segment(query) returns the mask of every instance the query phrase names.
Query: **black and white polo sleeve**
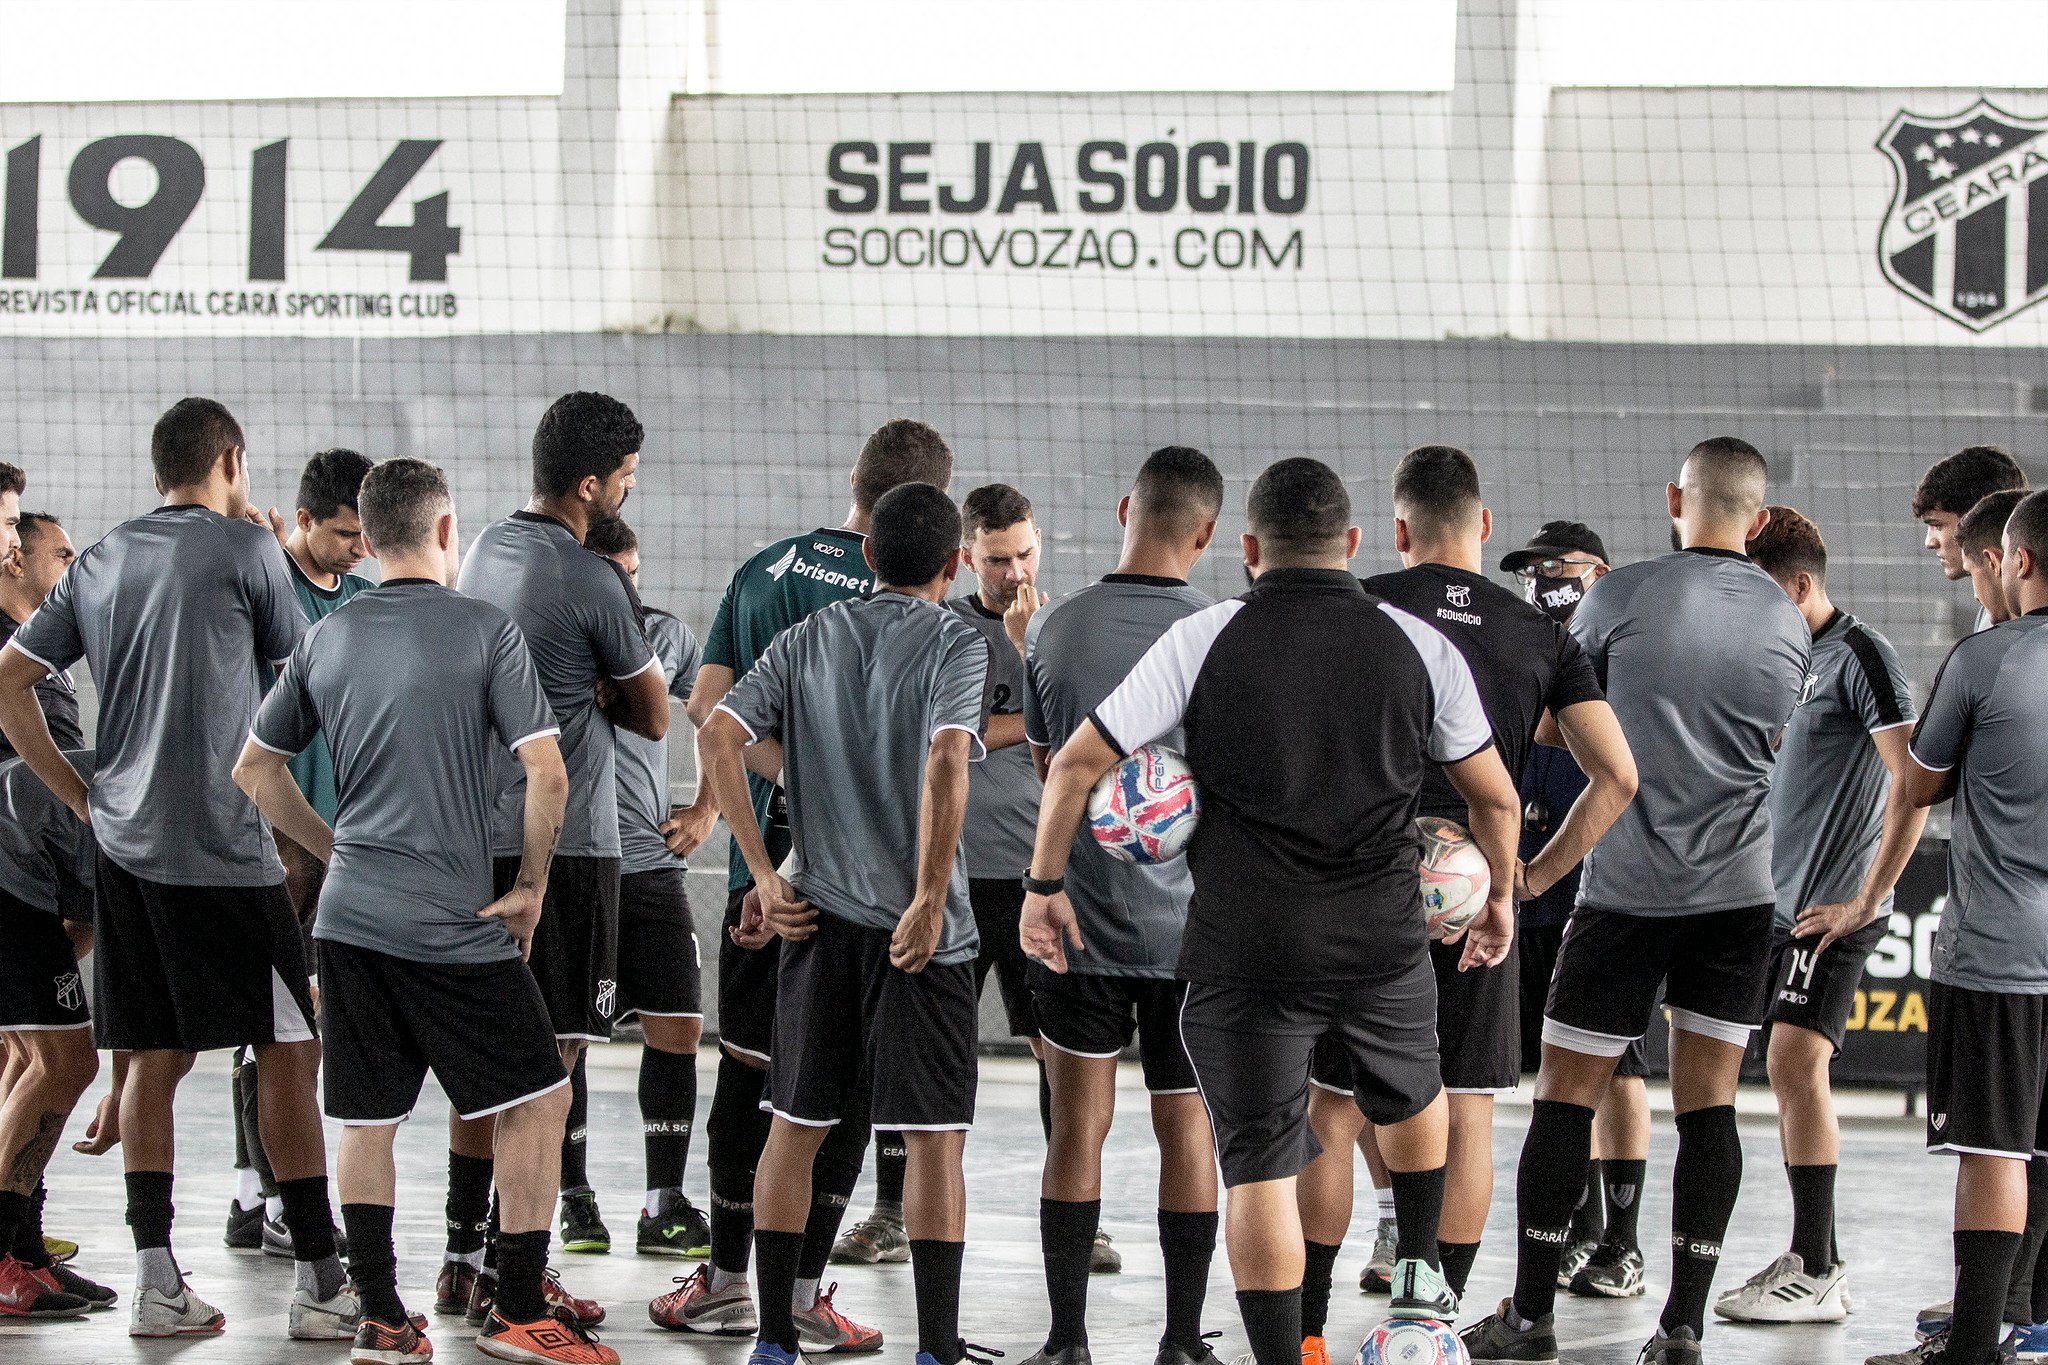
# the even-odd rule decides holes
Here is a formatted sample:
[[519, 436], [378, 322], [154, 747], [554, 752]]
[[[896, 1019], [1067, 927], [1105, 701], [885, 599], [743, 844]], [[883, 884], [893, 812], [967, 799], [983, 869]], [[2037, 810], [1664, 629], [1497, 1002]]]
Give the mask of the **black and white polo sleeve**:
[[1215, 641], [1245, 603], [1242, 599], [1230, 599], [1178, 620], [1149, 648], [1126, 678], [1090, 713], [1090, 721], [1117, 754], [1125, 756], [1181, 726], [1199, 673]]
[[1385, 601], [1379, 607], [1399, 625], [1424, 662], [1431, 685], [1433, 709], [1427, 749], [1430, 758], [1440, 764], [1452, 764], [1471, 757], [1493, 744], [1494, 734], [1468, 663], [1453, 643], [1428, 623]]

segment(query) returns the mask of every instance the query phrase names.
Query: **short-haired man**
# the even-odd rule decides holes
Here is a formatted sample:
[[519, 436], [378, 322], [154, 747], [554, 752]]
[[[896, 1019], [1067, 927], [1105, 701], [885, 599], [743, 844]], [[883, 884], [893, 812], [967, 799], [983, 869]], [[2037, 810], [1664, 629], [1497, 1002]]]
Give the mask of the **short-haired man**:
[[1910, 770], [1907, 745], [1916, 714], [1909, 681], [1895, 651], [1882, 634], [1835, 606], [1827, 589], [1827, 549], [1816, 525], [1792, 507], [1772, 506], [1765, 527], [1746, 546], [1751, 559], [1784, 589], [1813, 633], [1811, 658], [1800, 702], [1782, 737], [1769, 797], [1776, 899], [1767, 1053], [1793, 1206], [1790, 1250], [1715, 1303], [1716, 1314], [1734, 1321], [1776, 1323], [1839, 1321], [1848, 1313], [1847, 1277], [1834, 1240], [1834, 1186], [1841, 1152], [1828, 1070], [1844, 1039], [1867, 958], [1888, 929], [1893, 887], [1922, 832], [1926, 814], [1902, 803], [1887, 804], [1888, 790]]
[[[456, 516], [442, 472], [421, 460], [391, 459], [361, 484], [362, 524], [386, 577], [309, 630], [262, 706], [233, 776], [268, 818], [328, 866], [314, 932], [320, 957], [328, 1116], [345, 1125], [338, 1166], [342, 1214], [351, 1236], [351, 1274], [363, 1305], [352, 1360], [403, 1365], [430, 1360], [433, 1352], [396, 1292], [393, 1141], [430, 1069], [460, 1115], [493, 1115], [501, 1212], [499, 1289], [477, 1348], [501, 1360], [609, 1365], [619, 1357], [549, 1310], [541, 1289], [567, 1085], [548, 1013], [523, 958], [536, 929], [569, 783], [556, 739], [559, 728], [524, 641], [504, 611], [450, 590], [460, 555]], [[509, 751], [523, 769], [522, 854], [515, 884], [495, 895], [492, 854], [496, 757]], [[327, 735], [338, 778], [337, 818], [331, 828], [311, 805], [286, 765], [319, 734]]]
[[[44, 1242], [41, 1220], [43, 1176], [65, 1122], [99, 1068], [70, 925], [90, 921], [96, 854], [90, 827], [68, 810], [25, 764], [13, 759], [0, 768], [0, 1042], [21, 1050], [27, 1063], [0, 1103], [0, 1317], [67, 1317], [114, 1305], [115, 1293], [54, 1262]], [[91, 750], [73, 750], [63, 756], [89, 781], [96, 761]]]
[[[1912, 515], [1927, 528], [1923, 547], [1934, 554], [1945, 576], [1951, 581], [1959, 581], [1969, 573], [1957, 535], [1960, 521], [1985, 495], [2002, 490], [2025, 490], [2029, 484], [2026, 475], [2009, 453], [1995, 445], [1972, 445], [1936, 462], [1928, 469], [1916, 487], [1911, 504]], [[1992, 623], [1989, 611], [1981, 605], [1975, 628], [1981, 629]]]
[[1175, 622], [1060, 750], [1050, 766], [1031, 870], [1026, 922], [1082, 946], [1064, 876], [1091, 787], [1124, 756], [1179, 729], [1204, 806], [1188, 855], [1194, 890], [1178, 970], [1190, 984], [1181, 1030], [1208, 1111], [1230, 1201], [1227, 1242], [1242, 1315], [1257, 1365], [1298, 1365], [1302, 1352], [1303, 1242], [1295, 1179], [1318, 1151], [1307, 1117], [1311, 1054], [1324, 1038], [1352, 1065], [1358, 1105], [1376, 1122], [1393, 1182], [1400, 1242], [1391, 1309], [1395, 1317], [1450, 1319], [1458, 1306], [1438, 1267], [1437, 1229], [1444, 1198], [1448, 1118], [1436, 1048], [1435, 982], [1419, 898], [1416, 806], [1428, 763], [1437, 762], [1470, 805], [1473, 838], [1495, 871], [1485, 910], [1466, 933], [1462, 965], [1473, 970], [1502, 962], [1511, 946], [1517, 800], [1468, 668], [1454, 646], [1430, 625], [1367, 593], [1347, 569], [1360, 541], [1341, 479], [1318, 461], [1296, 458], [1271, 465], [1252, 486], [1243, 550], [1253, 589]]
[[[17, 547], [12, 555], [0, 560], [0, 645], [4, 645], [50, 593], [76, 556], [75, 546], [56, 517], [48, 513], [26, 512], [18, 517]], [[61, 750], [77, 750], [85, 747], [78, 696], [67, 671], [51, 673], [35, 685], [36, 696], [54, 741]], [[11, 746], [0, 736], [0, 760], [16, 756]], [[0, 471], [0, 487], [8, 480]]]
[[[708, 1253], [709, 1230], [704, 1215], [683, 1196], [682, 1185], [697, 1105], [697, 1054], [702, 1029], [701, 962], [693, 912], [687, 895], [685, 855], [669, 842], [683, 811], [670, 804], [668, 739], [650, 740], [629, 731], [618, 734], [616, 760], [622, 859], [619, 944], [619, 1012], [638, 1016], [644, 1036], [637, 1091], [642, 1120], [647, 1191], [637, 1226], [636, 1249], [641, 1254], [680, 1256]], [[671, 613], [642, 603], [643, 626], [666, 676], [670, 699], [687, 704], [701, 660], [701, 648], [688, 626]], [[619, 517], [594, 520], [585, 537], [586, 547], [616, 563], [639, 592], [644, 551], [633, 529]]]
[[[297, 601], [308, 623], [315, 623], [373, 583], [352, 571], [367, 557], [356, 506], [357, 490], [373, 462], [355, 451], [337, 448], [314, 454], [302, 471], [290, 530], [272, 512], [274, 530], [279, 530]], [[275, 1182], [261, 1144], [256, 1063], [244, 1051], [239, 1053], [231, 1080], [235, 1104], [238, 1190], [228, 1214], [223, 1242], [232, 1249], [259, 1250], [278, 1256], [289, 1255], [289, 1239], [280, 1220]], [[286, 873], [286, 887], [302, 925], [310, 928], [325, 868], [287, 835], [272, 829]], [[291, 773], [315, 811], [330, 825], [335, 817], [336, 790], [333, 764], [323, 737], [318, 737], [291, 762]]]
[[[221, 403], [189, 397], [170, 407], [152, 430], [151, 464], [166, 506], [121, 524], [83, 553], [0, 654], [0, 727], [31, 769], [94, 831], [97, 844], [94, 1023], [99, 1046], [131, 1053], [119, 1114], [130, 1223], [139, 1257], [130, 1334], [160, 1336], [219, 1331], [225, 1317], [187, 1288], [170, 1249], [174, 1099], [197, 1051], [251, 1045], [259, 1054], [269, 1153], [298, 1264], [288, 1326], [293, 1337], [352, 1339], [357, 1305], [335, 1253], [316, 1088], [319, 1054], [303, 948], [273, 840], [261, 816], [228, 776], [272, 663], [284, 662], [306, 629], [272, 530], [251, 522], [247, 457], [241, 427]], [[98, 685], [97, 772], [89, 787], [53, 742], [33, 687], [83, 657]]]
[[1713, 437], [1694, 446], [1665, 494], [1680, 551], [1615, 570], [1595, 584], [1572, 618], [1571, 633], [1593, 659], [1641, 774], [1636, 798], [1588, 858], [1549, 994], [1537, 1094], [1518, 1174], [1519, 1255], [1513, 1296], [1461, 1335], [1475, 1360], [1551, 1362], [1558, 1358], [1552, 1312], [1573, 1206], [1583, 1193], [1594, 1113], [1619, 1058], [1653, 1021], [1660, 986], [1669, 1010], [1679, 1141], [1673, 1176], [1673, 1258], [1670, 1291], [1642, 1365], [1696, 1365], [1715, 1266], [1739, 1190], [1742, 1150], [1733, 1106], [1743, 1053], [1764, 1011], [1775, 900], [1768, 796], [1778, 736], [1798, 705], [1811, 647], [1807, 624], [1780, 588], [1742, 552], [1765, 521], [1766, 461], [1738, 437]]
[[[1119, 1053], [1136, 1038], [1160, 1157], [1156, 1219], [1165, 1275], [1165, 1323], [1154, 1365], [1209, 1365], [1215, 1358], [1203, 1339], [1201, 1319], [1218, 1226], [1215, 1167], [1210, 1127], [1178, 1029], [1186, 987], [1174, 978], [1192, 886], [1185, 862], [1146, 866], [1117, 861], [1082, 831], [1074, 839], [1068, 891], [1083, 949], [1072, 952], [1041, 923], [1024, 924], [1038, 1033], [1044, 1044], [1051, 1130], [1041, 1185], [1040, 1223], [1051, 1324], [1035, 1365], [1090, 1365], [1087, 1328], [1088, 1285], [1102, 1208], [1102, 1150], [1115, 1113]], [[1039, 772], [1172, 624], [1212, 604], [1186, 581], [1214, 535], [1224, 493], [1223, 477], [1206, 454], [1172, 445], [1150, 455], [1117, 509], [1124, 540], [1115, 572], [1041, 609], [1028, 626], [1024, 706], [1026, 735]]]
[[22, 517], [21, 499], [27, 488], [26, 472], [10, 463], [0, 462], [0, 559], [11, 558], [20, 548], [19, 524]]
[[1873, 1358], [1873, 1365], [1981, 1365], [2000, 1357], [2000, 1319], [2028, 1212], [2028, 1161], [2048, 1143], [2048, 1015], [2048, 850], [2041, 838], [2048, 752], [2048, 572], [2048, 494], [2034, 493], [2017, 506], [2006, 526], [2001, 569], [2018, 615], [1956, 644], [1938, 675], [1910, 744], [1914, 767], [1897, 781], [1913, 805], [1925, 808], [1953, 795], [1949, 899], [1935, 940], [1928, 1049], [1928, 1140], [1930, 1151], [1958, 1156], [1954, 1300], [1950, 1325], [1913, 1351]]
[[[649, 1305], [653, 1321], [667, 1328], [719, 1334], [752, 1335], [757, 1322], [748, 1281], [757, 1165], [770, 1128], [761, 1104], [774, 1024], [781, 940], [771, 933], [738, 933], [755, 882], [735, 843], [728, 856], [728, 894], [718, 975], [721, 1056], [713, 1100], [707, 1119], [711, 1246], [710, 1263]], [[884, 494], [909, 482], [949, 487], [954, 454], [938, 430], [914, 418], [893, 418], [869, 434], [849, 474], [852, 504], [842, 525], [779, 539], [747, 559], [727, 585], [709, 633], [687, 713], [700, 730], [724, 696], [781, 633], [829, 604], [870, 594], [875, 585], [863, 549], [875, 505]], [[835, 1251], [846, 1205], [857, 1182], [867, 1138], [863, 1124], [841, 1122], [820, 1151], [812, 1176], [813, 1206], [796, 1283], [800, 1298], [816, 1288]], [[882, 1334], [844, 1318], [823, 1296], [796, 1306], [798, 1330], [808, 1350], [879, 1347]], [[747, 781], [756, 823], [777, 865], [793, 845], [785, 800], [777, 785], [750, 771]], [[899, 1262], [909, 1258], [909, 1244], [900, 1220], [869, 1219], [858, 1226], [868, 1259]], [[679, 822], [679, 841], [687, 846], [706, 837], [719, 811], [717, 795], [701, 782], [697, 802]]]
[[1955, 535], [1984, 624], [1995, 624], [2016, 615], [2008, 599], [2002, 576], [2003, 532], [2011, 514], [2027, 493], [2020, 489], [2003, 489], [1986, 495], [1960, 519]]
[[943, 492], [930, 484], [905, 484], [878, 499], [863, 552], [878, 585], [873, 597], [828, 605], [774, 640], [699, 732], [705, 774], [725, 810], [744, 801], [743, 748], [757, 771], [785, 772], [794, 844], [790, 881], [781, 875], [759, 827], [741, 820], [733, 831], [758, 890], [756, 919], [784, 939], [767, 1090], [773, 1119], [753, 1190], [760, 1330], [751, 1365], [793, 1365], [800, 1345], [793, 1300], [811, 1212], [813, 1162], [830, 1129], [866, 1109], [876, 1129], [904, 1132], [908, 1155], [904, 1208], [915, 1279], [919, 1365], [956, 1365], [965, 1352], [957, 1321], [967, 1205], [962, 1160], [976, 1101], [976, 937], [960, 840], [967, 800], [969, 763], [981, 757], [990, 673], [985, 638], [941, 605], [961, 561], [959, 512]]
[[[1473, 458], [1455, 446], [1429, 445], [1410, 450], [1397, 465], [1393, 480], [1394, 547], [1406, 568], [1364, 579], [1365, 590], [1433, 626], [1456, 646], [1472, 673], [1503, 764], [1510, 773], [1522, 772], [1547, 715], [1590, 779], [1545, 845], [1519, 872], [1518, 894], [1540, 894], [1576, 866], [1634, 796], [1636, 774], [1626, 741], [1584, 653], [1561, 624], [1484, 575], [1482, 549], [1493, 527]], [[1436, 943], [1429, 949], [1436, 981], [1438, 1047], [1449, 1108], [1449, 1161], [1439, 1246], [1446, 1281], [1462, 1297], [1483, 1234], [1493, 1188], [1492, 1133], [1494, 1098], [1515, 1088], [1520, 1080], [1519, 966], [1513, 947], [1499, 965], [1466, 970], [1460, 946]], [[1307, 1235], [1304, 1292], [1305, 1357], [1328, 1358], [1323, 1336], [1332, 1267], [1351, 1219], [1351, 1150], [1364, 1121], [1354, 1100], [1349, 1064], [1325, 1054], [1317, 1067], [1310, 1111], [1323, 1152], [1302, 1180], [1302, 1218]], [[1470, 817], [1462, 796], [1438, 767], [1426, 767], [1418, 813], [1466, 825]]]
[[[530, 961], [567, 1068], [573, 1069], [586, 1043], [608, 1039], [616, 1009], [618, 901], [621, 852], [614, 757], [615, 726], [658, 740], [670, 720], [665, 679], [643, 632], [635, 596], [615, 565], [588, 551], [581, 542], [595, 516], [616, 515], [635, 483], [644, 431], [628, 405], [601, 393], [573, 392], [555, 401], [539, 421], [532, 444], [532, 496], [526, 507], [485, 527], [464, 557], [456, 587], [499, 608], [519, 627], [561, 727], [560, 745], [571, 785], [567, 809], [546, 882], [547, 902], [534, 935]], [[465, 1279], [471, 1280], [467, 1317], [478, 1326], [487, 1320], [494, 1276], [479, 1229], [485, 1220], [491, 1148], [486, 1119], [451, 1119], [449, 1240], [435, 1307], [451, 1311]], [[509, 894], [520, 877], [524, 842], [522, 775], [509, 756], [498, 762], [503, 779], [494, 841], [496, 894]], [[600, 1305], [563, 1296], [558, 1302], [587, 1324], [602, 1320]], [[564, 1198], [564, 1247], [577, 1240], [576, 1205]]]

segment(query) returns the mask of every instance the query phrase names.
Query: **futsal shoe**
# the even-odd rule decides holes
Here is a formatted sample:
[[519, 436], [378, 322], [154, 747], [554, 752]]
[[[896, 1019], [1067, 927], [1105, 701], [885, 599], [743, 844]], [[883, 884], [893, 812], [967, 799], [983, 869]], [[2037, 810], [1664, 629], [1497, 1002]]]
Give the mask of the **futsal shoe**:
[[1197, 1351], [1192, 1352], [1179, 1343], [1162, 1341], [1152, 1365], [1223, 1365], [1207, 1342], [1221, 1336], [1220, 1332], [1204, 1333]]
[[609, 1232], [601, 1218], [595, 1193], [587, 1187], [578, 1190], [564, 1191], [561, 1195], [560, 1225], [562, 1248], [565, 1252], [588, 1254], [608, 1254], [611, 1244]]
[[909, 1241], [901, 1217], [875, 1212], [848, 1229], [835, 1243], [831, 1255], [832, 1263], [871, 1265], [881, 1263], [903, 1263], [910, 1259]]
[[1092, 1355], [1088, 1346], [1084, 1344], [1066, 1346], [1056, 1351], [1043, 1348], [1023, 1360], [1019, 1365], [1092, 1365]]
[[93, 1310], [112, 1309], [118, 1296], [112, 1288], [94, 1282], [63, 1264], [54, 1263], [36, 1272], [48, 1284], [59, 1291], [85, 1299]]
[[1566, 1288], [1577, 1297], [1618, 1298], [1638, 1297], [1645, 1293], [1645, 1264], [1641, 1251], [1634, 1246], [1608, 1241], [1602, 1243], [1587, 1262], [1571, 1279]]
[[225, 1327], [225, 1315], [202, 1299], [182, 1282], [177, 1295], [166, 1295], [154, 1288], [144, 1287], [137, 1290], [131, 1302], [131, 1323], [128, 1334], [132, 1337], [157, 1338], [220, 1333]]
[[529, 1322], [509, 1322], [494, 1307], [475, 1342], [478, 1351], [493, 1358], [530, 1365], [619, 1365], [618, 1352], [601, 1344], [588, 1328], [553, 1311]]
[[1806, 1274], [1801, 1256], [1788, 1251], [1740, 1286], [1721, 1295], [1714, 1304], [1716, 1314], [1731, 1321], [1762, 1324], [1837, 1322], [1846, 1318], [1846, 1266], [1838, 1263], [1817, 1277]]
[[230, 1250], [259, 1252], [264, 1250], [265, 1207], [261, 1202], [251, 1209], [244, 1209], [237, 1203], [231, 1201], [223, 1238], [224, 1245]]
[[436, 1279], [434, 1309], [437, 1315], [449, 1316], [466, 1313], [479, 1272], [466, 1261], [444, 1260]]
[[78, 1317], [86, 1314], [92, 1306], [86, 1298], [59, 1289], [53, 1280], [39, 1273], [17, 1258], [10, 1256], [0, 1259], [0, 1317], [19, 1317], [45, 1319]]
[[602, 1324], [607, 1311], [597, 1300], [579, 1297], [568, 1291], [561, 1281], [559, 1272], [550, 1266], [544, 1273], [542, 1284], [542, 1296], [549, 1311], [572, 1318], [580, 1325], [586, 1328]]
[[[1948, 1358], [1949, 1331], [1945, 1327], [1911, 1348], [1900, 1352], [1875, 1355], [1867, 1358], [1866, 1365], [1950, 1365]], [[2000, 1342], [1993, 1359], [1993, 1365], [2016, 1365], [2016, 1343], [2013, 1335], [2009, 1334]]]
[[1532, 1363], [1536, 1365], [1553, 1365], [1559, 1359], [1553, 1314], [1545, 1314], [1525, 1329], [1516, 1329], [1507, 1321], [1513, 1303], [1511, 1298], [1501, 1300], [1496, 1311], [1460, 1332], [1459, 1338], [1473, 1362], [1494, 1361]]
[[55, 1237], [45, 1234], [42, 1239], [45, 1254], [49, 1256], [54, 1263], [61, 1264], [67, 1263], [76, 1257], [80, 1249], [79, 1244], [74, 1241]]
[[1098, 1229], [1091, 1250], [1090, 1275], [1120, 1274], [1123, 1263], [1120, 1253], [1113, 1247], [1110, 1235]]
[[1373, 1249], [1360, 1277], [1360, 1291], [1367, 1294], [1384, 1294], [1390, 1292], [1392, 1274], [1396, 1257], [1397, 1235], [1397, 1221], [1392, 1218], [1380, 1218]]
[[1567, 1249], [1560, 1263], [1557, 1280], [1558, 1287], [1568, 1289], [1579, 1274], [1597, 1254], [1602, 1243], [1592, 1239], [1582, 1239], [1573, 1242]]
[[1329, 1352], [1326, 1338], [1321, 1336], [1304, 1337], [1301, 1350], [1301, 1365], [1331, 1365]]
[[883, 1335], [879, 1329], [859, 1324], [838, 1311], [832, 1301], [838, 1285], [834, 1283], [819, 1294], [811, 1308], [793, 1312], [793, 1318], [798, 1334], [800, 1351], [820, 1353], [860, 1353], [880, 1350], [883, 1344]]
[[1953, 1316], [1953, 1301], [1946, 1301], [1920, 1310], [1916, 1317], [1915, 1331], [1917, 1339], [1924, 1341], [1945, 1330], [1950, 1326]]
[[[289, 1229], [281, 1218], [273, 1219], [266, 1215], [262, 1220], [259, 1237], [260, 1250], [267, 1256], [274, 1259], [295, 1260], [293, 1241]], [[336, 1224], [332, 1229], [336, 1255], [346, 1263], [349, 1254], [346, 1232]]]
[[425, 1365], [433, 1359], [433, 1345], [411, 1320], [396, 1328], [373, 1319], [364, 1319], [355, 1333], [350, 1356], [351, 1365]]
[[2034, 1365], [2048, 1359], [2048, 1324], [2033, 1324], [2013, 1329], [2012, 1338], [2017, 1360], [2023, 1365]]
[[1645, 1344], [1638, 1355], [1638, 1365], [1702, 1365], [1703, 1353], [1698, 1337], [1689, 1326], [1682, 1325], [1667, 1333], [1660, 1331]]
[[673, 1280], [680, 1287], [651, 1301], [647, 1310], [653, 1323], [666, 1329], [729, 1336], [752, 1336], [759, 1328], [748, 1280], [741, 1278], [715, 1290], [711, 1288], [711, 1266], [699, 1266], [691, 1275]]
[[288, 1336], [295, 1340], [338, 1340], [353, 1341], [361, 1322], [361, 1304], [352, 1287], [345, 1284], [329, 1299], [319, 1300], [313, 1291], [301, 1288], [294, 1291], [288, 1313]]
[[1418, 1258], [1405, 1258], [1396, 1263], [1391, 1279], [1389, 1316], [1401, 1319], [1430, 1320], [1448, 1323], [1455, 1320], [1459, 1306], [1458, 1297], [1438, 1269]]
[[703, 1259], [709, 1254], [709, 1225], [705, 1215], [680, 1194], [664, 1193], [660, 1212], [653, 1214], [643, 1213], [638, 1220], [635, 1250], [639, 1254]]
[[498, 1283], [497, 1274], [493, 1271], [486, 1270], [478, 1272], [473, 1281], [465, 1311], [465, 1325], [481, 1330], [486, 1326], [494, 1306]]

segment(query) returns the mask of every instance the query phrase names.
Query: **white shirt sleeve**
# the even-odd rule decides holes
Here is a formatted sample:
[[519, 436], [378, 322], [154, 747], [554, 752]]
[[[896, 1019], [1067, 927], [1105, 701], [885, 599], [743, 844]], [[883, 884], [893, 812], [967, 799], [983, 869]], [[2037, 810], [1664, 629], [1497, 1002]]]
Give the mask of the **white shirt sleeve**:
[[1214, 642], [1244, 604], [1241, 599], [1230, 599], [1178, 620], [1141, 658], [1131, 672], [1091, 714], [1097, 728], [1120, 754], [1126, 755], [1181, 726], [1199, 672]]
[[1470, 758], [1493, 743], [1493, 729], [1480, 700], [1475, 680], [1465, 659], [1447, 637], [1426, 622], [1390, 604], [1382, 603], [1380, 608], [1399, 624], [1423, 659], [1432, 684], [1434, 711], [1428, 744], [1429, 756], [1438, 763], [1454, 763]]

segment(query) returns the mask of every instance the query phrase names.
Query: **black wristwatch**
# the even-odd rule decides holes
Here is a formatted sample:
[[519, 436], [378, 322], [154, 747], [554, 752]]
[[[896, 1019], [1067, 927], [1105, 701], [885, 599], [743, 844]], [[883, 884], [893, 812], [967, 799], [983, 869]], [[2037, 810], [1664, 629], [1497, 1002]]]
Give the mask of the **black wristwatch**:
[[1059, 894], [1064, 890], [1065, 882], [1064, 877], [1049, 879], [1036, 879], [1027, 866], [1022, 875], [1023, 889], [1028, 893], [1049, 896]]

